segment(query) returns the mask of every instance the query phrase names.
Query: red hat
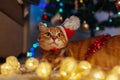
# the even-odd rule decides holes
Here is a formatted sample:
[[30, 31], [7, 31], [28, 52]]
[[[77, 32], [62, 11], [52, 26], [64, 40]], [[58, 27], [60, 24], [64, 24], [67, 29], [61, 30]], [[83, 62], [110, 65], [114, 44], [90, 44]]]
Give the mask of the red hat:
[[67, 41], [69, 39], [74, 35], [76, 29], [77, 30], [80, 26], [80, 19], [79, 18], [75, 16], [71, 16], [70, 18], [67, 18], [61, 26], [58, 26], [63, 32]]

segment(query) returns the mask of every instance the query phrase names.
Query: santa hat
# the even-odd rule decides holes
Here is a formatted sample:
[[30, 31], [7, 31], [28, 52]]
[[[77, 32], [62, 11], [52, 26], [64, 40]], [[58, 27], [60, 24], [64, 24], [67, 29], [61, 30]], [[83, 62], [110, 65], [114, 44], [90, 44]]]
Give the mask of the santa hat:
[[75, 16], [71, 16], [71, 17], [66, 19], [61, 26], [58, 26], [62, 31], [64, 33], [66, 40], [70, 39], [74, 34], [76, 29], [77, 30], [80, 26], [80, 22], [79, 18]]

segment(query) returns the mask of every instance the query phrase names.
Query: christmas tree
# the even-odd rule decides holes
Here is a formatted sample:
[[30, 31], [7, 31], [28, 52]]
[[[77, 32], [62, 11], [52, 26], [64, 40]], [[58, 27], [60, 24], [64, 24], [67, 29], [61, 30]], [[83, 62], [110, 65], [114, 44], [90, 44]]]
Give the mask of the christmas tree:
[[[68, 0], [70, 1], [66, 0], [46, 0], [48, 4], [47, 5], [45, 8], [45, 13], [47, 13], [43, 15], [43, 20], [48, 20], [50, 19], [57, 13], [61, 15], [59, 22], [62, 23], [64, 19], [72, 15], [74, 15], [78, 16], [81, 20], [81, 24], [87, 24], [89, 25], [89, 30], [90, 28], [91, 33], [91, 36], [94, 36], [95, 35], [95, 31], [98, 30], [104, 29], [104, 26], [110, 27], [113, 26], [111, 27], [115, 26], [113, 27], [119, 27], [120, 23], [120, 0]], [[107, 18], [106, 20], [99, 22], [96, 17], [96, 13], [99, 13], [103, 11], [106, 12], [108, 17]], [[88, 28], [84, 25], [81, 27], [84, 28]]]

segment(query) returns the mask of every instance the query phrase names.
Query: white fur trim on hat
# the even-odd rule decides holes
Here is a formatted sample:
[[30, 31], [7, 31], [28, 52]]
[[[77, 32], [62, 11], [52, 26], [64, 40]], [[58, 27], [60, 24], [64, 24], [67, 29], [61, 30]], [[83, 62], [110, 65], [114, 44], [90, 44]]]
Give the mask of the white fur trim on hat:
[[70, 29], [71, 30], [77, 30], [80, 26], [80, 19], [76, 16], [72, 16], [69, 18], [65, 19], [64, 23], [62, 25], [66, 28]]
[[58, 26], [56, 27], [60, 28], [64, 35], [66, 40], [68, 41], [68, 38], [63, 26]]

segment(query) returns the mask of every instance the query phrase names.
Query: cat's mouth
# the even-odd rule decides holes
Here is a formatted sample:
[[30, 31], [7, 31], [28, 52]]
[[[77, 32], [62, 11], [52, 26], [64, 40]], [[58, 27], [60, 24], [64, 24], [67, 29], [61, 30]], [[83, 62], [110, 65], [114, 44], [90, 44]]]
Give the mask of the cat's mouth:
[[50, 43], [51, 46], [57, 46], [58, 44], [54, 42]]

